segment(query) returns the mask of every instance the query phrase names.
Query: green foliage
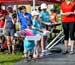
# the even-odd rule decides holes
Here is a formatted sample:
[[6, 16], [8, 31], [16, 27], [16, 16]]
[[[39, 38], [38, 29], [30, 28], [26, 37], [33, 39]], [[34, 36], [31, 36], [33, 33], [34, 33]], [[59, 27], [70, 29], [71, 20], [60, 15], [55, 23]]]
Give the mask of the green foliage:
[[55, 4], [54, 7], [59, 15], [60, 12], [60, 4]]

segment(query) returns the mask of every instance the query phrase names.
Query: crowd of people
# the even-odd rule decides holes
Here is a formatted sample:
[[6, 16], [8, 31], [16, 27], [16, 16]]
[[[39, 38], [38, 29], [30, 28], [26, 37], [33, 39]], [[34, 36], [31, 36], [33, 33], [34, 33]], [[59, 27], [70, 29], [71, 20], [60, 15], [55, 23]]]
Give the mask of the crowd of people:
[[[49, 14], [49, 12], [47, 10], [47, 5], [48, 4], [44, 3], [38, 8], [38, 12], [37, 10], [34, 10], [30, 13], [29, 13], [26, 11], [26, 7], [24, 6], [22, 6], [18, 8], [18, 12], [13, 11], [13, 8], [9, 6], [8, 6], [6, 11], [1, 9], [2, 5], [0, 3], [0, 28], [3, 28], [4, 31], [3, 32], [5, 35], [6, 40], [8, 49], [8, 53], [10, 54], [11, 53], [15, 53], [15, 43], [13, 42], [14, 38], [14, 34], [16, 33], [16, 29], [15, 26], [16, 22], [20, 23], [19, 31], [21, 31], [17, 33], [21, 34], [19, 33], [22, 32], [20, 33], [25, 32], [25, 35], [22, 40], [23, 40], [24, 52], [24, 56], [27, 61], [28, 61], [30, 56], [30, 58], [34, 57], [32, 58], [38, 58], [39, 56], [38, 49], [41, 48], [41, 52], [40, 57], [42, 57], [49, 54], [46, 49], [46, 45], [48, 44], [47, 40], [48, 42], [48, 36], [46, 32], [46, 34], [44, 33], [45, 31], [49, 33], [51, 29], [54, 30], [56, 29], [55, 25], [54, 27], [49, 26], [52, 24], [50, 23], [58, 23], [58, 19], [57, 14], [55, 9], [51, 9], [50, 12], [51, 10], [51, 14]], [[73, 2], [71, 1], [73, 0], [64, 0], [66, 1], [61, 4], [61, 8], [62, 24], [63, 27], [65, 38], [64, 42], [65, 46], [65, 51], [64, 49], [63, 54], [67, 54], [68, 52], [68, 40], [70, 36], [71, 42], [71, 49], [70, 54], [74, 54], [74, 42], [75, 38], [74, 35], [75, 29], [74, 31], [75, 21], [75, 3]], [[28, 32], [31, 32], [30, 35], [33, 36], [37, 35], [38, 37], [38, 35], [41, 36], [41, 37], [40, 41], [30, 40], [26, 40], [28, 39], [24, 38], [26, 35], [27, 34], [28, 36]], [[0, 36], [0, 46], [2, 42], [2, 36]], [[12, 47], [12, 52], [11, 50]]]

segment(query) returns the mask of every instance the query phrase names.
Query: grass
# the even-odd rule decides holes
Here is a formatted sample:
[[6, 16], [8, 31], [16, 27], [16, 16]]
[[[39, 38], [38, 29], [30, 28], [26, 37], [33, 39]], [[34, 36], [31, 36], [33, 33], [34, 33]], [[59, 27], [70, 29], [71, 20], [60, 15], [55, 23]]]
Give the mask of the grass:
[[0, 51], [0, 65], [15, 65], [13, 64], [21, 60], [22, 60], [22, 53], [19, 53], [15, 55], [13, 54], [9, 54], [1, 53]]

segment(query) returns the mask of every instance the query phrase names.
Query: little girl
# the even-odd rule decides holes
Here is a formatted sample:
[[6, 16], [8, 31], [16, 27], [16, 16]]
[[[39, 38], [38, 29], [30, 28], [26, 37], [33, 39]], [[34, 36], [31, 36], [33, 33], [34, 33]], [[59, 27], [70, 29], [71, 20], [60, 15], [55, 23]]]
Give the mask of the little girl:
[[[41, 24], [38, 20], [38, 15], [40, 14], [36, 11], [32, 11], [31, 15], [32, 13], [32, 21], [33, 27], [34, 31], [33, 29], [35, 35], [39, 35], [39, 31], [37, 30], [40, 30]], [[38, 53], [38, 42], [40, 41], [35, 41], [35, 44], [34, 53], [33, 57], [36, 58], [38, 58], [39, 54]]]
[[[31, 40], [27, 39], [32, 36], [35, 36], [34, 32], [33, 34], [32, 25], [30, 24], [28, 24], [27, 29], [19, 31], [18, 33], [17, 31], [18, 36], [21, 36], [23, 39], [24, 45], [23, 43], [24, 49], [24, 54], [25, 62], [26, 62], [30, 61], [33, 57], [33, 53], [35, 45], [35, 44], [34, 40]], [[17, 35], [16, 34], [16, 36], [17, 36]], [[27, 38], [27, 37], [28, 37], [28, 38]]]
[[[42, 22], [39, 18], [39, 13], [37, 11], [33, 11], [32, 14], [32, 22], [34, 31], [36, 35], [41, 35], [41, 38], [43, 38], [43, 36], [47, 36], [51, 33], [50, 32], [42, 27]], [[34, 56], [32, 57], [37, 58], [38, 58], [38, 54], [39, 56], [38, 52], [38, 48], [39, 42], [38, 44], [39, 41], [34, 42], [36, 43], [35, 46], [36, 44], [34, 51]], [[42, 54], [41, 55], [45, 54], [46, 55], [50, 53], [46, 53], [46, 50], [43, 51], [41, 46]], [[40, 46], [42, 43], [43, 39], [41, 39], [41, 41]], [[47, 41], [47, 40], [46, 39], [46, 41]]]

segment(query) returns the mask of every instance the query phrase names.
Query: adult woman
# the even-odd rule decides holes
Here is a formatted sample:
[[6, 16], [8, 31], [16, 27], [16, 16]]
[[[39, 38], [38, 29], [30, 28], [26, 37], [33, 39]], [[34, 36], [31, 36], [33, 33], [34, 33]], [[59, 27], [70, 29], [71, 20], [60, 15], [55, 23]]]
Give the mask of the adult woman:
[[31, 18], [32, 18], [31, 14], [26, 11], [26, 7], [24, 6], [22, 6], [18, 9], [21, 11], [18, 11], [18, 15], [19, 21], [21, 25], [21, 30], [23, 30], [27, 28], [28, 23], [31, 23], [32, 24]]
[[73, 54], [74, 52], [74, 48], [73, 50], [74, 46], [74, 40], [75, 40], [74, 36], [74, 32], [75, 20], [75, 7], [74, 2], [71, 1], [73, 0], [64, 0], [66, 1], [61, 4], [61, 8], [62, 22], [65, 36], [64, 45], [65, 43], [65, 51], [62, 53], [67, 54], [68, 52], [68, 42], [69, 36], [70, 34], [71, 43], [71, 47], [70, 54]]
[[8, 7], [7, 12], [8, 10], [8, 14], [5, 18], [5, 23], [4, 27], [6, 32], [5, 31], [6, 37], [8, 48], [8, 53], [11, 53], [11, 45], [12, 47], [12, 53], [14, 53], [14, 43], [12, 42], [13, 40], [13, 38], [15, 31], [14, 23], [15, 25], [14, 18], [13, 11], [12, 7]]

